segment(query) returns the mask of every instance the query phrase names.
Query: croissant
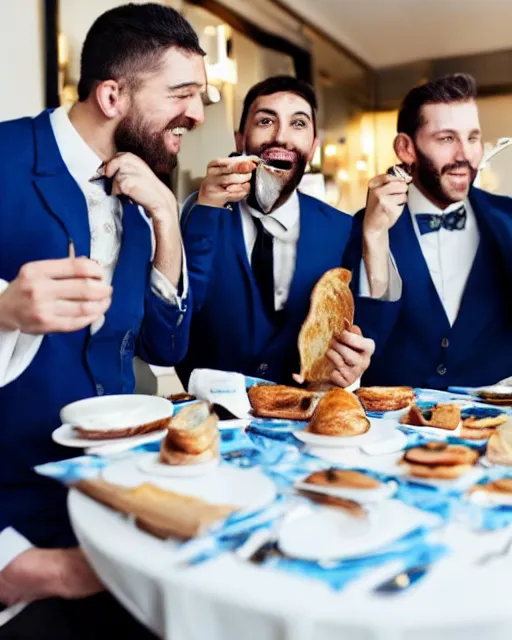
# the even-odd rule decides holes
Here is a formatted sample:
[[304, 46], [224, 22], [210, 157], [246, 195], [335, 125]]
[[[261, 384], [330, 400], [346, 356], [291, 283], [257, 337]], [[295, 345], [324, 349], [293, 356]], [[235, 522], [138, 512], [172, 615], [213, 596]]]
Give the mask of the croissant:
[[349, 437], [361, 435], [368, 431], [370, 427], [370, 423], [361, 404], [355, 395], [343, 389], [339, 388], [326, 393], [320, 401], [310, 422], [307, 427], [307, 431], [315, 434], [342, 437]]

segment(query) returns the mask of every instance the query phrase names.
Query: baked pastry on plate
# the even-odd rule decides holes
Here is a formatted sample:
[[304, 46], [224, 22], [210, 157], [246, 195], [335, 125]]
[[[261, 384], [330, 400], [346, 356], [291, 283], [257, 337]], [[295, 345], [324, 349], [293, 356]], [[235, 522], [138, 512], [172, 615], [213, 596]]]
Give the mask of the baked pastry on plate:
[[169, 425], [167, 433], [161, 444], [160, 455], [159, 459], [161, 463], [172, 465], [181, 465], [198, 464], [212, 461], [219, 458], [219, 451], [220, 437], [218, 429], [218, 419], [208, 403], [201, 401], [185, 407], [173, 417]]
[[422, 446], [412, 447], [406, 451], [400, 464], [404, 465], [409, 475], [422, 478], [455, 479], [472, 469], [479, 457], [478, 452], [468, 447], [461, 445], [450, 445], [439, 442], [431, 442]]
[[320, 394], [297, 388], [283, 385], [276, 385], [256, 384], [249, 389], [248, 394], [254, 415], [260, 417], [264, 417], [303, 421], [309, 420], [312, 416], [320, 399]]
[[461, 407], [455, 404], [443, 403], [439, 403], [427, 408], [423, 408], [417, 405], [411, 406], [408, 413], [401, 417], [400, 423], [416, 426], [425, 426], [455, 431], [461, 422]]
[[327, 392], [320, 401], [306, 429], [308, 432], [319, 435], [343, 437], [352, 437], [364, 434], [370, 429], [370, 423], [361, 404], [356, 396], [342, 388], [338, 388]]
[[362, 387], [356, 390], [355, 392], [366, 411], [377, 412], [396, 411], [411, 406], [415, 399], [414, 390], [410, 387], [390, 387], [375, 386], [371, 387]]

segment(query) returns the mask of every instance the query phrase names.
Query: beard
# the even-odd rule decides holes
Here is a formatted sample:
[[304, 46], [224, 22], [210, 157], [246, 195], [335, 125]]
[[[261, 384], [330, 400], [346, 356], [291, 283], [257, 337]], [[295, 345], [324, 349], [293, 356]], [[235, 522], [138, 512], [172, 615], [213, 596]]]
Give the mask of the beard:
[[177, 154], [171, 152], [166, 148], [165, 137], [170, 131], [178, 126], [191, 130], [195, 124], [188, 118], [181, 116], [169, 122], [163, 129], [155, 131], [144, 119], [137, 110], [133, 109], [119, 124], [114, 135], [115, 144], [118, 151], [132, 153], [142, 159], [156, 175], [169, 175], [177, 164]]
[[[251, 155], [264, 156], [266, 150], [281, 148], [286, 151], [294, 154], [294, 159], [291, 163], [291, 168], [284, 173], [281, 179], [278, 175], [273, 176], [271, 172], [262, 171], [257, 169], [253, 173], [251, 184], [251, 190], [248, 199], [248, 204], [265, 214], [269, 213], [277, 208], [284, 203], [297, 187], [302, 179], [307, 165], [308, 157], [295, 148], [291, 149], [287, 148], [283, 145], [272, 143], [261, 147], [257, 150], [247, 148], [246, 152]], [[270, 196], [269, 207], [262, 205], [262, 198], [259, 194], [272, 191], [276, 195]], [[269, 159], [264, 163], [279, 169], [285, 169], [282, 162]]]
[[[478, 169], [474, 168], [468, 161], [462, 161], [451, 164], [444, 165], [439, 171], [435, 166], [432, 160], [424, 154], [415, 146], [417, 158], [417, 162], [412, 168], [416, 172], [417, 178], [425, 193], [431, 196], [441, 205], [446, 206], [465, 199], [478, 174]], [[442, 179], [444, 175], [458, 169], [467, 169], [469, 173], [468, 189], [464, 192], [456, 191], [448, 189], [443, 183]]]

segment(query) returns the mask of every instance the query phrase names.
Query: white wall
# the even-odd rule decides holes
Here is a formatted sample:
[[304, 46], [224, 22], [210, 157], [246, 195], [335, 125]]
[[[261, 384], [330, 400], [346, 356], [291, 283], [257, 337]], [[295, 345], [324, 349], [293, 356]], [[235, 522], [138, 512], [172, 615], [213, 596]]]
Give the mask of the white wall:
[[0, 40], [0, 85], [1, 89], [0, 110], [0, 121], [30, 115], [35, 115], [44, 108], [43, 16], [42, 2], [38, 0], [3, 0], [0, 6], [0, 19], [2, 26], [2, 34]]

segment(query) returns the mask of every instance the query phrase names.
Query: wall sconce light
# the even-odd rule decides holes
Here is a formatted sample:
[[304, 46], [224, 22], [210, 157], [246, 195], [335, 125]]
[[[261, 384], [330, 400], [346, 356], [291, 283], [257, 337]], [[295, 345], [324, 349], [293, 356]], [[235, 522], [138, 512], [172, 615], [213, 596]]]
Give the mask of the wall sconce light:
[[356, 169], [361, 172], [364, 172], [368, 170], [368, 164], [366, 160], [362, 159], [361, 159], [356, 162]]
[[206, 106], [220, 102], [222, 98], [221, 94], [218, 88], [212, 84], [208, 84], [205, 92], [202, 97], [203, 97], [203, 104]]
[[342, 169], [338, 171], [337, 176], [340, 181], [344, 182], [348, 182], [349, 178], [349, 174], [347, 170], [346, 169]]
[[336, 156], [338, 151], [337, 146], [338, 145], [332, 144], [327, 144], [325, 147], [324, 152], [326, 157], [334, 157]]
[[206, 63], [207, 75], [209, 82], [219, 84], [227, 83], [233, 85], [237, 83], [237, 66], [235, 61], [228, 56], [228, 41], [226, 27], [222, 25], [215, 27], [210, 25], [205, 28], [203, 32], [204, 36], [204, 47], [207, 54], [206, 59]]

